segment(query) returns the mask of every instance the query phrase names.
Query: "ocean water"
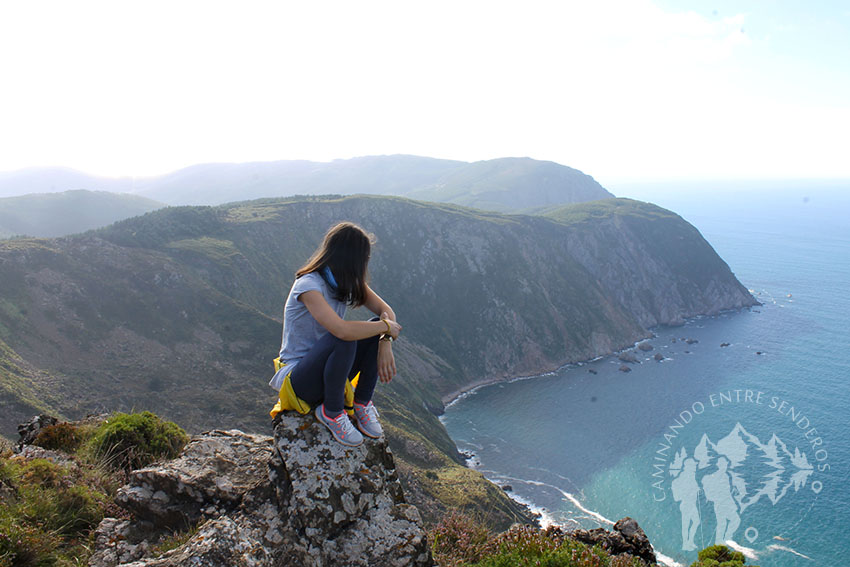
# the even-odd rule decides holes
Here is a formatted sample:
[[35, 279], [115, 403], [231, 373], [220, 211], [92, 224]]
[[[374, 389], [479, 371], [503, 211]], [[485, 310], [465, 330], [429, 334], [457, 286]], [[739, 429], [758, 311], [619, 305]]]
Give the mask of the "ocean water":
[[[778, 183], [755, 185], [728, 184], [700, 187], [614, 188], [615, 194], [645, 199], [675, 211], [696, 226], [763, 306], [692, 320], [682, 327], [656, 327], [651, 350], [627, 374], [619, 371], [621, 363], [615, 356], [566, 367], [556, 373], [483, 387], [451, 404], [442, 419], [459, 448], [474, 452], [473, 465], [499, 484], [510, 484], [512, 496], [543, 512], [544, 521], [575, 527], [610, 527], [610, 522], [629, 515], [637, 519], [666, 563], [689, 565], [701, 548], [724, 540], [761, 566], [842, 565], [850, 562], [850, 484], [850, 289], [850, 183]], [[666, 358], [659, 363], [652, 358], [657, 352]]]

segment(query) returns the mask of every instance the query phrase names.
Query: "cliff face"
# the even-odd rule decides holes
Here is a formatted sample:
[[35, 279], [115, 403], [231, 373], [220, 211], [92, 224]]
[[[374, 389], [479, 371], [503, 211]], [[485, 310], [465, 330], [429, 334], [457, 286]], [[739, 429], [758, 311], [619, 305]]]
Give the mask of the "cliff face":
[[486, 488], [478, 474], [460, 467], [456, 448], [430, 410], [440, 411], [443, 398], [480, 381], [540, 372], [623, 348], [648, 335], [651, 324], [677, 324], [687, 317], [756, 303], [698, 232], [676, 215], [652, 205], [618, 198], [554, 210], [546, 217], [506, 216], [397, 198], [351, 197], [255, 201], [218, 207], [179, 207], [150, 213], [94, 233], [54, 240], [28, 240], [0, 243], [0, 399], [3, 431], [9, 432], [27, 416], [49, 408], [72, 418], [88, 412], [145, 408], [177, 420], [194, 430], [229, 427], [263, 431], [274, 395], [266, 385], [280, 341], [280, 311], [294, 273], [333, 222], [355, 220], [378, 236], [370, 267], [374, 289], [394, 307], [406, 329], [395, 347], [401, 375], [377, 394], [390, 443], [399, 457], [399, 472], [413, 499], [436, 518], [451, 498], [444, 487], [464, 485], [471, 496], [460, 504], [494, 511], [503, 526], [522, 515], [501, 493]]
[[603, 288], [645, 328], [661, 325], [682, 325], [685, 319], [699, 315], [712, 315], [724, 310], [753, 306], [758, 303], [744, 286], [739, 283], [727, 265], [714, 251], [697, 229], [673, 213], [652, 205], [626, 199], [619, 199], [585, 204], [579, 210], [566, 207], [550, 211], [546, 216], [569, 226], [568, 252], [601, 283]]

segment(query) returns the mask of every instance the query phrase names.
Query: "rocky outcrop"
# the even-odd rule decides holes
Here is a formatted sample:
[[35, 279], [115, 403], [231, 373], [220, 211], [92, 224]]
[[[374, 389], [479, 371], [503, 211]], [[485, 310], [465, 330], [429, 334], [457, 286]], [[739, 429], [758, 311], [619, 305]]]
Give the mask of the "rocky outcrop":
[[20, 437], [18, 444], [18, 449], [33, 444], [42, 428], [54, 425], [58, 422], [57, 418], [45, 414], [34, 416], [34, 417], [25, 423], [18, 425], [18, 433]]
[[[90, 563], [91, 567], [160, 567], [184, 565], [319, 566], [349, 565], [424, 566], [432, 564], [427, 540], [417, 509], [405, 502], [391, 453], [384, 440], [368, 441], [356, 448], [341, 446], [310, 416], [286, 415], [276, 422], [274, 437], [251, 435], [236, 430], [208, 432], [192, 439], [178, 459], [132, 472], [129, 484], [120, 490], [116, 501], [133, 514], [134, 521], [106, 518], [96, 532], [96, 551]], [[187, 541], [158, 557], [155, 543], [164, 532], [183, 529]]]
[[233, 429], [232, 431], [212, 431], [192, 439], [180, 457], [163, 465], [144, 468], [131, 472], [129, 484], [118, 490], [117, 503], [140, 519], [174, 529], [186, 528], [205, 518], [214, 518], [238, 509], [244, 496], [254, 487], [268, 482], [268, 465], [273, 452], [271, 437], [247, 434]]
[[628, 554], [639, 558], [650, 564], [656, 564], [657, 560], [649, 540], [645, 533], [635, 520], [629, 517], [625, 517], [615, 523], [611, 532], [601, 528], [589, 530], [576, 530], [570, 534], [574, 539], [589, 545], [599, 545], [613, 555]]
[[624, 362], [631, 363], [639, 363], [639, 362], [634, 352], [631, 351], [622, 352], [618, 357], [619, 360]]
[[421, 527], [419, 514], [415, 507], [406, 503], [396, 473], [392, 455], [384, 441], [367, 441], [359, 447], [348, 448], [332, 440], [328, 431], [310, 418], [285, 416], [275, 428], [275, 449], [278, 462], [276, 483], [279, 497], [291, 512], [284, 533], [284, 539], [299, 564], [382, 565], [429, 565], [430, 559], [425, 534]]

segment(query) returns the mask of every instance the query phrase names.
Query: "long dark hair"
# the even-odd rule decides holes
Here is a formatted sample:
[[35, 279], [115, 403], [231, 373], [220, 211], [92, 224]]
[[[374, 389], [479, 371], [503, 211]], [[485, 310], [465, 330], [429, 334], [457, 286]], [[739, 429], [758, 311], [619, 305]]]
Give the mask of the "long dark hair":
[[304, 265], [296, 273], [296, 278], [308, 273], [317, 272], [327, 281], [326, 276], [322, 273], [325, 267], [329, 268], [336, 282], [336, 298], [355, 308], [365, 304], [368, 281], [368, 265], [374, 236], [352, 222], [341, 222], [328, 230], [321, 245]]

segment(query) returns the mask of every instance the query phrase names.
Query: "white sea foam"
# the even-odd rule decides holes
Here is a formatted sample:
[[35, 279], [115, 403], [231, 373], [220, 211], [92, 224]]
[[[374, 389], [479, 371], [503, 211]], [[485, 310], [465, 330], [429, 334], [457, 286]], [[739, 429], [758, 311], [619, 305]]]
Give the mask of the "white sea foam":
[[684, 565], [665, 555], [661, 553], [654, 549], [655, 554], [658, 561], [664, 565], [671, 567], [684, 567]]
[[[444, 410], [450, 408], [460, 401], [474, 394], [481, 389], [490, 386], [501, 386], [506, 383], [510, 383], [542, 377], [555, 376], [564, 368], [571, 365], [567, 364], [557, 370], [533, 375], [515, 377], [506, 380], [487, 382], [476, 386], [459, 394], [444, 406]], [[443, 423], [443, 414], [437, 418]]]
[[539, 521], [542, 528], [547, 528], [551, 526], [560, 526], [561, 524], [555, 521], [554, 516], [546, 509], [536, 505], [529, 500], [518, 495], [511, 491], [505, 493], [511, 498], [511, 499], [528, 508], [534, 513], [538, 514], [540, 516]]
[[[503, 475], [493, 475], [500, 479], [523, 483], [535, 486], [547, 487], [559, 492], [562, 496], [579, 510], [585, 513], [588, 517], [593, 519], [600, 523], [611, 525], [615, 523], [597, 512], [584, 507], [580, 501], [572, 494], [563, 490], [558, 486], [540, 481], [525, 479]], [[494, 471], [485, 471], [481, 471], [489, 479], [495, 481], [488, 473], [492, 473]], [[562, 525], [556, 522], [552, 523], [556, 525]]]
[[739, 544], [733, 540], [726, 540], [725, 544], [732, 549], [741, 553], [748, 559], [757, 560], [758, 556], [754, 549], [745, 547]]
[[781, 545], [776, 544], [772, 544], [768, 546], [767, 545], [767, 549], [784, 551], [795, 555], [808, 560], [814, 561], [812, 558], [793, 549], [789, 547]]
[[512, 378], [506, 381], [508, 383], [513, 383], [517, 382], [524, 381], [536, 378], [554, 376], [559, 372], [555, 371], [553, 372], [548, 372], [541, 374], [526, 376], [521, 376]]

